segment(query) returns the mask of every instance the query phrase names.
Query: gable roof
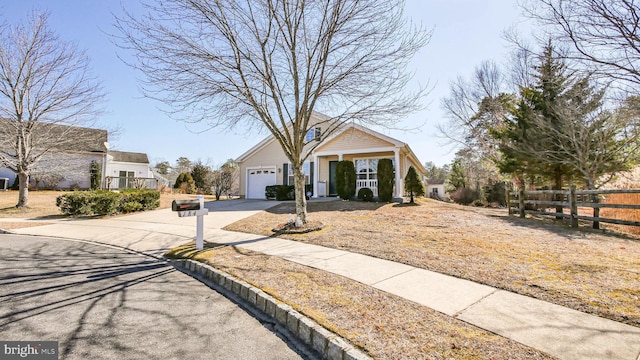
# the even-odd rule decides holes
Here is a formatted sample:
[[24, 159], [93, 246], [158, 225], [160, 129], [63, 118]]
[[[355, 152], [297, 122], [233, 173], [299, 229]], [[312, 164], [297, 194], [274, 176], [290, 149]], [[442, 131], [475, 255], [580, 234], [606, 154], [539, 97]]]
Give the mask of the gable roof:
[[118, 151], [109, 151], [108, 154], [113, 157], [112, 161], [134, 163], [149, 164], [147, 153], [124, 152]]
[[[313, 151], [318, 151], [323, 147], [349, 130], [354, 129], [358, 130], [392, 144], [393, 147], [404, 148], [417, 165], [419, 165], [418, 172], [423, 174], [427, 171], [419, 161], [417, 157], [411, 149], [408, 144], [391, 137], [378, 132], [355, 123], [344, 124], [344, 126], [336, 131], [330, 136], [323, 140], [321, 145], [320, 145]], [[245, 161], [250, 157], [276, 140], [273, 135], [270, 135], [241, 155], [235, 161], [239, 163]], [[317, 115], [325, 117], [325, 115], [317, 114]]]

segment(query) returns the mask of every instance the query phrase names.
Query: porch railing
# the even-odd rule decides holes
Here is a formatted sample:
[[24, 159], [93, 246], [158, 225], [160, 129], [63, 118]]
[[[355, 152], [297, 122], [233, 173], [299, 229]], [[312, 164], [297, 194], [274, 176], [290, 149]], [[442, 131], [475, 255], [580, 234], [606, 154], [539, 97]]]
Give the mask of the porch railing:
[[149, 189], [156, 190], [158, 185], [158, 180], [154, 178], [128, 177], [114, 177], [106, 176], [104, 184], [104, 188], [108, 190], [116, 190], [129, 188], [144, 189]]
[[356, 194], [358, 193], [361, 188], [368, 188], [372, 190], [374, 196], [378, 196], [377, 180], [362, 180], [358, 179], [357, 181], [356, 179]]

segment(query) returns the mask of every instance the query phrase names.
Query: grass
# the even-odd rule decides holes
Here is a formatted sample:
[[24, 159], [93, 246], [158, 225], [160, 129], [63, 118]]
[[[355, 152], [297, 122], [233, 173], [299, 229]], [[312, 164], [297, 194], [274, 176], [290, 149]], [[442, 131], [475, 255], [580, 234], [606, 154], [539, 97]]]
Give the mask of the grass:
[[[640, 222], [640, 210], [632, 209], [625, 209], [603, 208], [600, 213], [600, 217], [607, 218], [620, 219]], [[640, 194], [610, 194], [605, 197], [603, 202], [613, 204], [632, 204], [636, 205], [640, 204]], [[640, 235], [640, 226], [631, 226], [612, 224], [601, 223], [601, 226], [608, 228], [614, 229], [618, 231], [634, 235]]]
[[[573, 230], [563, 225], [507, 216], [506, 210], [499, 210], [465, 207], [422, 198], [417, 206], [340, 201], [309, 203], [309, 219], [326, 224], [323, 230], [306, 234], [283, 235], [279, 237], [360, 253], [402, 263], [466, 279], [540, 299], [635, 326], [640, 328], [640, 241], [612, 236], [601, 232]], [[274, 224], [283, 223], [294, 210], [292, 203], [286, 203], [230, 225], [227, 230], [269, 235]]]
[[195, 250], [194, 243], [172, 249], [166, 256], [172, 258], [189, 258], [204, 262], [241, 279], [259, 288], [311, 318], [326, 328], [349, 340], [377, 359], [551, 359], [548, 355], [513, 341], [483, 330], [410, 301], [370, 287], [346, 278], [270, 256], [234, 247], [210, 244], [202, 251]]

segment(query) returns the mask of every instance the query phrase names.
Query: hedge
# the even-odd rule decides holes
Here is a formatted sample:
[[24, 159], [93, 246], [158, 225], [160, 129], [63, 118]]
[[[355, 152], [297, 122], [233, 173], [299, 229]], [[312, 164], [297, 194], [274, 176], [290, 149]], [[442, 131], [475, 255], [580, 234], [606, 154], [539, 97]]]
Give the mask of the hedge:
[[[275, 199], [279, 201], [294, 200], [295, 198], [295, 185], [272, 185], [265, 187], [265, 195], [266, 199]], [[305, 193], [313, 193], [313, 188], [311, 184], [305, 184]]]
[[58, 196], [56, 200], [56, 206], [58, 206], [63, 214], [76, 216], [109, 215], [154, 209], [159, 206], [160, 193], [154, 190], [138, 189], [127, 189], [120, 192], [113, 192], [105, 190], [87, 191], [76, 191]]

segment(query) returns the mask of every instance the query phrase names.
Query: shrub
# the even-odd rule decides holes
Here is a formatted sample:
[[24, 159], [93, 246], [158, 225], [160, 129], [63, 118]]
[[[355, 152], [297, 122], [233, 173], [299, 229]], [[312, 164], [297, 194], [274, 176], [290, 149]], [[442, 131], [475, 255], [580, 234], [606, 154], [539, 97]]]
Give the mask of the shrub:
[[449, 195], [454, 202], [464, 205], [468, 205], [472, 203], [479, 198], [479, 194], [475, 191], [469, 188], [459, 188]]
[[356, 191], [356, 175], [354, 163], [351, 161], [339, 161], [336, 165], [336, 189], [338, 196], [344, 200], [348, 200], [352, 199], [355, 195]]
[[90, 200], [89, 195], [85, 192], [72, 192], [72, 193], [61, 195], [56, 198], [56, 206], [60, 208], [61, 212], [66, 215], [91, 215], [93, 210], [92, 209], [92, 203]]
[[292, 185], [279, 185], [276, 194], [276, 200], [281, 201], [289, 200], [293, 200], [295, 195], [295, 187]]
[[117, 193], [105, 190], [94, 191], [91, 200], [91, 209], [93, 214], [102, 215], [109, 215], [114, 214], [118, 212], [119, 194]]
[[160, 193], [154, 190], [140, 189], [126, 189], [120, 192], [120, 204], [123, 204], [127, 202], [132, 202], [139, 203], [141, 207], [139, 210], [149, 210], [157, 208], [159, 205], [160, 197]]
[[378, 197], [380, 201], [387, 202], [391, 201], [393, 197], [394, 175], [394, 171], [393, 162], [389, 159], [379, 159], [377, 167], [378, 193]]
[[282, 185], [273, 185], [269, 186], [266, 186], [265, 189], [265, 198], [268, 199], [276, 199], [277, 197], [277, 192], [279, 188]]
[[367, 187], [363, 188], [362, 188], [358, 191], [357, 198], [362, 201], [373, 201], [373, 191], [369, 188], [365, 188]]
[[95, 215], [109, 215], [124, 212], [123, 213], [157, 208], [159, 204], [160, 193], [152, 190], [142, 190], [130, 189], [119, 193], [111, 192], [106, 190], [88, 191], [77, 191], [58, 196], [56, 200], [56, 204], [64, 215], [84, 216]]

